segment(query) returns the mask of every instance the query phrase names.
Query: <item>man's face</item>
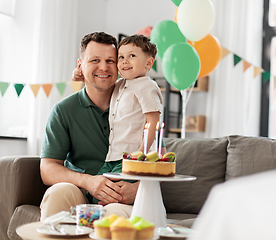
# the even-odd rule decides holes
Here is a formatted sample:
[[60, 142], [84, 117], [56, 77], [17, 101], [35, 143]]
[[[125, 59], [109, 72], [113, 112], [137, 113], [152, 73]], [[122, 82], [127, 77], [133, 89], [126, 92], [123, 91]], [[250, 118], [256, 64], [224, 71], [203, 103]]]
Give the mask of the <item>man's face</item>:
[[107, 45], [92, 41], [88, 43], [86, 50], [83, 53], [81, 57], [78, 61], [78, 67], [81, 68], [84, 78], [85, 84], [88, 89], [92, 87], [93, 88], [99, 91], [106, 91], [113, 87], [118, 77], [116, 49], [114, 45]]

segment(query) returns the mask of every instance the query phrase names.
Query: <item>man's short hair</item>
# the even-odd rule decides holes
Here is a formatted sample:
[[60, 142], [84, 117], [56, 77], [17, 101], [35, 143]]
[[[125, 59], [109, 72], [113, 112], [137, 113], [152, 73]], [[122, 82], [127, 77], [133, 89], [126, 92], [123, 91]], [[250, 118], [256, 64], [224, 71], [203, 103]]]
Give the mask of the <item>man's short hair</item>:
[[121, 41], [118, 46], [118, 50], [122, 45], [132, 44], [131, 43], [136, 46], [141, 48], [143, 51], [143, 52], [147, 53], [147, 54], [155, 59], [155, 57], [157, 53], [157, 49], [156, 45], [150, 42], [150, 39], [143, 35], [139, 35], [135, 34], [127, 37], [122, 40]]
[[111, 35], [108, 34], [104, 32], [95, 32], [93, 33], [92, 33], [85, 35], [81, 41], [80, 48], [80, 55], [81, 57], [84, 51], [85, 51], [87, 46], [89, 42], [93, 41], [95, 42], [104, 44], [109, 45], [114, 45], [116, 49], [116, 53], [117, 51], [118, 44], [116, 38]]

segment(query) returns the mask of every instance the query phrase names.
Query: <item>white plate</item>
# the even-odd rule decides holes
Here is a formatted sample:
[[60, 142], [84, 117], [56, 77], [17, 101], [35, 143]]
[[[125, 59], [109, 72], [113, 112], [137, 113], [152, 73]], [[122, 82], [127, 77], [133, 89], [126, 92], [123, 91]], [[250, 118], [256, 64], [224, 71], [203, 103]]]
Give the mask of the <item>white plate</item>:
[[38, 232], [43, 234], [57, 236], [77, 236], [86, 235], [92, 232], [94, 230], [91, 228], [82, 226], [72, 225], [62, 224], [58, 224], [54, 226], [56, 227], [56, 229], [51, 225], [43, 225], [37, 229]]
[[186, 228], [179, 228], [175, 227], [173, 228], [179, 231], [181, 232], [178, 234], [177, 234], [169, 230], [165, 227], [161, 227], [157, 229], [157, 233], [158, 235], [163, 237], [178, 238], [183, 238], [187, 237], [192, 233], [192, 229]]
[[[100, 240], [109, 240], [111, 239], [106, 239], [95, 237], [94, 232], [93, 232], [89, 234], [89, 237], [93, 239]], [[158, 234], [157, 236], [153, 236], [155, 237], [151, 239], [146, 239], [149, 240], [157, 240], [159, 238]]]

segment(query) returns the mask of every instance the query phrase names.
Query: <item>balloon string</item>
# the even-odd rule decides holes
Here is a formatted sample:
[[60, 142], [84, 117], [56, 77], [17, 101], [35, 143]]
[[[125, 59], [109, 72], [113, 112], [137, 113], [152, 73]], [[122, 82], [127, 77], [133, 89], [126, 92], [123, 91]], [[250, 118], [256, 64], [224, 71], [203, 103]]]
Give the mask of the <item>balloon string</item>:
[[195, 82], [197, 81], [194, 81], [189, 91], [189, 93], [186, 99], [186, 105], [187, 105], [191, 95], [194, 87], [195, 86]]
[[185, 89], [180, 91], [182, 96], [182, 119], [181, 134], [181, 138], [185, 138], [185, 124], [186, 126], [185, 122], [186, 108], [187, 90]]
[[180, 91], [182, 96], [182, 123], [181, 134], [181, 138], [185, 138], [185, 129], [186, 115], [185, 117], [186, 113], [186, 107], [190, 98], [191, 95], [194, 87], [195, 85], [195, 81], [194, 81], [189, 91], [188, 96], [187, 94], [187, 90], [185, 89]]

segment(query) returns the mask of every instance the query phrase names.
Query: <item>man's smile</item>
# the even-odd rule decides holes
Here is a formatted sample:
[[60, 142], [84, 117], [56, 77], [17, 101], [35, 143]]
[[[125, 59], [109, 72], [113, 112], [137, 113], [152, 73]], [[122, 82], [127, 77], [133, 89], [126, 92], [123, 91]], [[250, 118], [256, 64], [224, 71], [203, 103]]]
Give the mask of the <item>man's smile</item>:
[[112, 75], [98, 75], [100, 74], [96, 75], [98, 74], [94, 75], [100, 78], [107, 78], [111, 76]]

